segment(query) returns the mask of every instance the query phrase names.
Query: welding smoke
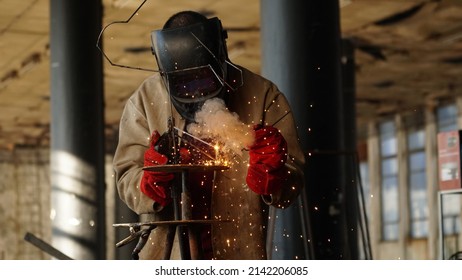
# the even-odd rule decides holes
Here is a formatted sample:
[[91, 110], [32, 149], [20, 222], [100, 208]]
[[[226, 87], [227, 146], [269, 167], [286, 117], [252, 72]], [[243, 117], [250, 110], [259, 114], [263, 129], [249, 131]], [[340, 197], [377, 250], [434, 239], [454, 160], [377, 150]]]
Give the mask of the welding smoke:
[[239, 116], [235, 113], [231, 112], [227, 109], [223, 100], [219, 98], [214, 98], [212, 99], [206, 100], [202, 107], [195, 115], [195, 123], [188, 125], [188, 132], [197, 137], [203, 139], [210, 139], [220, 145], [224, 151], [232, 152], [238, 155], [241, 155], [243, 149], [248, 147], [253, 143], [255, 135], [253, 129], [239, 120]]

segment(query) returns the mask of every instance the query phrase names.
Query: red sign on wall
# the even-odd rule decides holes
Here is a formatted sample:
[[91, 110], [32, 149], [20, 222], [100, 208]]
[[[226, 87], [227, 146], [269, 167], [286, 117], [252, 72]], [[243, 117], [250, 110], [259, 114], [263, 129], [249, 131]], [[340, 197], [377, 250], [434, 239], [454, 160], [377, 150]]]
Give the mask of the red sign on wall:
[[446, 190], [457, 189], [461, 188], [461, 163], [460, 140], [461, 131], [451, 131], [449, 132], [443, 132], [438, 134], [438, 152], [439, 174], [439, 182], [440, 190]]

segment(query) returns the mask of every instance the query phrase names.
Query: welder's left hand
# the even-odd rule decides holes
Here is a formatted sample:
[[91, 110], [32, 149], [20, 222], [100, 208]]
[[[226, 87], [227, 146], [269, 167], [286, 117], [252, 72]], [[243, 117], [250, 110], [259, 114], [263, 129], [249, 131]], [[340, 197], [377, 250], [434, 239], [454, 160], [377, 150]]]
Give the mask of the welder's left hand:
[[255, 134], [255, 140], [253, 145], [249, 147], [249, 166], [246, 179], [247, 184], [251, 190], [260, 195], [270, 195], [276, 193], [283, 187], [284, 183], [288, 176], [287, 171], [284, 167], [287, 159], [287, 143], [282, 134], [274, 126], [267, 126], [258, 125], [254, 126]]

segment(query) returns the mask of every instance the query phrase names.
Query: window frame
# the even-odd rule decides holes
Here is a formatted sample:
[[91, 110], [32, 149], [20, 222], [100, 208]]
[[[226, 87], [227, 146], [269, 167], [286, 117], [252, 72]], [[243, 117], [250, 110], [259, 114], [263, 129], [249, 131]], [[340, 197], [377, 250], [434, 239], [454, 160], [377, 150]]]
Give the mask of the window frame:
[[[379, 123], [378, 132], [379, 130], [379, 148], [380, 170], [380, 187], [381, 205], [380, 209], [381, 221], [381, 239], [384, 241], [397, 241], [399, 238], [400, 220], [399, 210], [399, 179], [398, 156], [398, 149], [397, 126], [394, 119], [385, 119]], [[386, 174], [384, 174], [384, 161], [394, 162], [396, 167], [394, 171]], [[392, 151], [384, 151], [384, 145], [390, 145], [385, 141], [392, 141], [394, 146], [395, 147], [391, 147]], [[391, 208], [394, 215], [391, 220], [385, 215], [388, 215]], [[394, 184], [390, 184], [387, 188], [384, 182], [394, 180]], [[391, 195], [393, 203], [389, 198]], [[391, 129], [391, 131], [386, 131], [387, 129]], [[390, 190], [390, 194], [386, 192]]]

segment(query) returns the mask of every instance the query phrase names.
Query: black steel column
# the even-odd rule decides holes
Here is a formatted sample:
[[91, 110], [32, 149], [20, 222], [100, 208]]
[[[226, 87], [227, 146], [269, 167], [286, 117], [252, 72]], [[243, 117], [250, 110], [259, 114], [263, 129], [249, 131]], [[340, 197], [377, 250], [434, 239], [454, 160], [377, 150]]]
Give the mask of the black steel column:
[[52, 190], [52, 206], [53, 246], [75, 259], [105, 259], [105, 212], [104, 141], [103, 87], [102, 62], [101, 56], [95, 46], [98, 34], [101, 29], [102, 13], [102, 2], [95, 0], [73, 1], [50, 0], [51, 80], [51, 161], [50, 165]]
[[344, 239], [345, 252], [344, 259], [359, 259], [359, 243], [358, 238], [368, 238], [366, 229], [359, 230], [359, 225], [363, 226], [365, 221], [360, 221], [359, 211], [365, 209], [360, 209], [359, 199], [361, 186], [358, 175], [359, 169], [359, 160], [356, 147], [357, 138], [356, 121], [356, 88], [354, 46], [352, 42], [348, 39], [343, 39], [341, 46], [342, 91], [340, 97], [341, 135], [341, 151], [340, 153], [342, 161], [341, 173], [343, 174], [342, 179], [342, 192], [344, 193], [343, 204], [341, 207], [344, 221]]
[[[262, 55], [262, 75], [276, 83], [280, 90], [286, 94], [292, 107], [298, 125], [303, 124], [306, 110], [299, 107], [307, 103], [306, 97], [299, 93], [307, 93], [308, 87], [306, 80], [306, 66], [303, 62], [307, 57], [306, 49], [308, 48], [307, 44], [306, 27], [307, 26], [305, 4], [303, 0], [286, 1], [282, 0], [261, 0], [261, 33]], [[301, 201], [297, 201], [287, 209], [281, 210], [272, 208], [270, 212], [270, 222], [274, 225], [269, 227], [268, 254], [271, 259], [307, 259], [309, 254], [304, 250], [303, 241], [310, 238], [303, 230], [301, 221], [305, 218], [301, 215], [303, 208]], [[299, 240], [301, 235], [304, 240]]]
[[[273, 258], [289, 258], [298, 252], [305, 245], [293, 234], [298, 232], [299, 219], [307, 219], [300, 210], [307, 208], [310, 216], [305, 233], [311, 231], [312, 236], [305, 236], [314, 250], [314, 256], [304, 256], [319, 259], [338, 259], [353, 258], [347, 239], [350, 226], [347, 222], [346, 203], [346, 180], [351, 177], [345, 174], [345, 161], [346, 135], [344, 130], [345, 117], [354, 118], [350, 113], [343, 115], [349, 110], [344, 110], [342, 102], [341, 48], [338, 1], [316, 1], [296, 0], [292, 1], [276, 0], [261, 0], [262, 29], [263, 75], [275, 82], [287, 96], [292, 107], [299, 130], [300, 139], [307, 156], [307, 163], [305, 171], [306, 187], [302, 197], [306, 205], [295, 205], [290, 209], [279, 211], [273, 243], [285, 242], [278, 247], [278, 252], [273, 252]], [[282, 231], [291, 231], [293, 237], [277, 240]]]

